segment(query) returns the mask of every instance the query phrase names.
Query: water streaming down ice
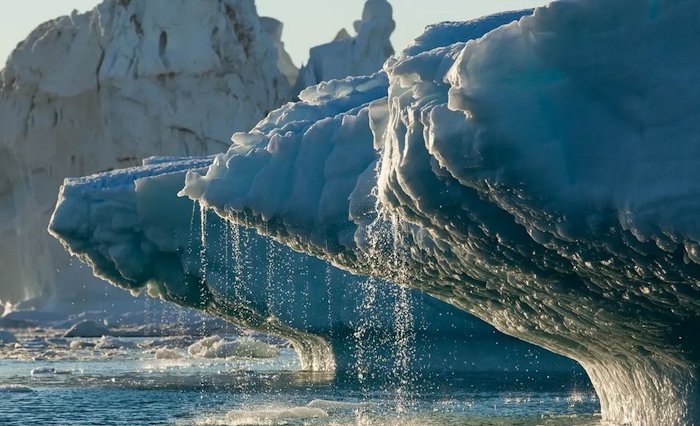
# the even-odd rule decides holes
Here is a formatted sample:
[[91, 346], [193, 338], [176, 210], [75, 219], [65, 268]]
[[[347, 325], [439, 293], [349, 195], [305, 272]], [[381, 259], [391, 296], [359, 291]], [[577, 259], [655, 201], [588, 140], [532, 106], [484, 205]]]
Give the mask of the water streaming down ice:
[[[374, 309], [366, 310], [356, 284], [365, 279], [344, 274], [322, 262], [294, 252], [274, 242], [272, 251], [268, 241], [239, 226], [222, 220], [211, 212], [203, 213], [188, 200], [176, 196], [177, 189], [183, 185], [186, 170], [205, 167], [212, 159], [203, 159], [148, 163], [144, 167], [68, 181], [63, 190], [59, 210], [72, 213], [54, 215], [51, 228], [74, 253], [91, 265], [95, 273], [121, 287], [137, 291], [147, 287], [150, 294], [181, 305], [197, 308], [230, 320], [242, 326], [288, 337], [300, 352], [304, 367], [311, 370], [329, 370], [336, 366], [344, 374], [355, 367], [355, 346], [362, 345], [375, 353], [361, 360], [376, 381], [384, 375], [375, 373], [394, 365], [394, 356], [405, 353], [393, 351], [389, 345], [395, 324], [394, 307], [399, 294], [389, 284], [376, 280], [372, 286], [382, 297]], [[411, 371], [514, 371], [571, 370], [572, 366], [561, 359], [499, 335], [483, 324], [425, 296], [414, 294], [411, 298], [416, 308], [425, 314], [425, 319], [410, 366]], [[367, 333], [375, 343], [353, 340], [354, 329], [365, 320], [368, 324]], [[230, 260], [223, 263], [221, 254], [229, 248]], [[128, 217], [135, 218], [126, 227], [119, 226]], [[472, 338], [482, 339], [474, 348], [469, 342]], [[511, 352], [497, 353], [501, 347], [509, 347]], [[540, 358], [527, 358], [527, 353], [538, 353]], [[487, 353], [488, 360], [480, 360]]]

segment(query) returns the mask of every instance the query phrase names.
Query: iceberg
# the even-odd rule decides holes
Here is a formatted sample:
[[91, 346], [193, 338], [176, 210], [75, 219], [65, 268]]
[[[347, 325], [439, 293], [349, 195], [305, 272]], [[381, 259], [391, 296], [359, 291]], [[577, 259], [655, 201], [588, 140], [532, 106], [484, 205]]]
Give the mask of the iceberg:
[[[72, 263], [64, 251], [45, 231], [62, 179], [137, 165], [146, 157], [206, 155], [218, 153], [229, 147], [231, 132], [249, 130], [255, 123], [298, 93], [292, 91], [299, 72], [284, 48], [281, 21], [258, 16], [253, 0], [133, 0], [129, 1], [105, 0], [90, 12], [60, 17], [37, 27], [15, 50], [0, 73], [0, 216], [0, 269], [6, 272], [0, 278], [0, 316], [15, 310], [44, 310], [69, 313], [106, 308], [125, 311], [143, 309], [143, 303], [97, 281], [88, 269]], [[388, 36], [377, 40], [372, 29], [362, 44], [365, 53], [380, 51], [382, 58], [373, 53], [372, 70], [378, 69], [389, 55]], [[366, 68], [358, 69], [352, 60], [335, 66], [337, 77], [367, 73]], [[363, 52], [357, 51], [353, 57], [359, 63]]]
[[[501, 334], [485, 324], [444, 303], [416, 292], [405, 292], [395, 285], [344, 273], [322, 262], [261, 238], [254, 232], [227, 222], [176, 194], [184, 186], [187, 172], [196, 169], [204, 173], [216, 158], [210, 157], [186, 158], [154, 157], [145, 160], [141, 167], [108, 172], [85, 178], [66, 180], [49, 229], [75, 255], [90, 266], [96, 275], [134, 293], [142, 292], [182, 306], [199, 309], [228, 320], [240, 326], [281, 336], [291, 341], [299, 354], [303, 369], [348, 374], [377, 375], [399, 365], [413, 374], [476, 371], [526, 371], [575, 372], [577, 367], [563, 358]], [[301, 131], [303, 126], [350, 109], [358, 111], [358, 123], [366, 129], [354, 135], [371, 143], [366, 104], [385, 96], [388, 85], [386, 74], [381, 74], [326, 83], [302, 92], [303, 99], [318, 99], [352, 87], [358, 95], [349, 100], [337, 99], [321, 108], [306, 103], [286, 105], [258, 124], [259, 128], [274, 128], [283, 121], [294, 119], [294, 131]], [[529, 12], [525, 11], [458, 26], [464, 38], [474, 37]], [[435, 34], [443, 27], [434, 27]]]
[[[303, 92], [300, 103], [276, 111], [249, 133], [234, 135], [232, 148], [216, 158], [205, 174], [191, 170], [182, 193], [231, 222], [255, 228], [258, 232], [352, 272], [386, 279], [427, 293], [478, 316], [500, 330], [578, 361], [589, 374], [600, 399], [603, 419], [615, 424], [694, 425], [700, 421], [698, 389], [700, 241], [698, 190], [700, 117], [697, 42], [700, 1], [569, 0], [553, 2], [514, 23], [503, 25], [479, 39], [400, 55], [384, 64], [383, 74], [324, 84]], [[387, 96], [369, 101], [366, 92], [388, 80]]]
[[[416, 289], [480, 317], [501, 331], [576, 360], [585, 368], [600, 398], [603, 420], [614, 424], [683, 425], [700, 423], [699, 371], [700, 229], [697, 221], [700, 117], [697, 42], [700, 1], [557, 0], [514, 22], [502, 25], [478, 39], [441, 45], [461, 25], [430, 28], [421, 42], [430, 50], [408, 50], [389, 60], [375, 75], [327, 82], [301, 92], [300, 102], [276, 110], [249, 132], [235, 134], [229, 152], [215, 156], [205, 172], [192, 166], [180, 195], [189, 197], [206, 211], [350, 271]], [[74, 182], [67, 181], [50, 227], [76, 254], [98, 248], [89, 239], [69, 237], [79, 227], [66, 218], [85, 205], [72, 201]]]
[[277, 66], [279, 45], [258, 17], [253, 0], [134, 0], [130, 1], [106, 0], [87, 13], [60, 17], [39, 26], [14, 50], [0, 76], [0, 224], [0, 305], [25, 302], [24, 308], [71, 309], [72, 302], [85, 300], [83, 310], [98, 303], [107, 291], [113, 304], [131, 299], [98, 284], [88, 269], [72, 265], [62, 248], [45, 233], [58, 189], [63, 179], [139, 164], [141, 159], [154, 155], [208, 155], [227, 148], [232, 130], [246, 130], [291, 97], [290, 84]]

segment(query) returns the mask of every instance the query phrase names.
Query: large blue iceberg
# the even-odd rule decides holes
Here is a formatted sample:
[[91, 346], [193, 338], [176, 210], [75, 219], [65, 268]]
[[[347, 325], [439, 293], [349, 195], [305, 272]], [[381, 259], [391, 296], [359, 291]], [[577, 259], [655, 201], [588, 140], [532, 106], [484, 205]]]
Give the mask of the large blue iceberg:
[[[50, 228], [75, 254], [91, 265], [95, 274], [127, 290], [148, 293], [174, 303], [203, 310], [248, 328], [272, 333], [290, 339], [299, 353], [303, 369], [364, 376], [382, 375], [396, 367], [404, 367], [412, 374], [475, 371], [548, 371], [575, 372], [578, 366], [561, 357], [496, 332], [493, 328], [455, 308], [419, 292], [405, 290], [393, 284], [370, 278], [354, 277], [311, 257], [297, 253], [200, 208], [198, 204], [176, 195], [185, 183], [186, 173], [194, 169], [204, 173], [215, 159], [211, 157], [195, 158], [148, 158], [143, 166], [66, 181]], [[366, 147], [372, 143], [366, 106], [371, 101], [385, 97], [388, 85], [386, 74], [348, 81], [366, 82], [362, 94], [332, 107], [306, 108], [298, 104], [295, 110], [306, 110], [306, 125], [311, 126], [320, 115], [357, 109], [364, 131], [354, 136], [364, 138]], [[516, 12], [469, 24], [450, 24], [469, 38], [522, 16], [525, 12]], [[315, 88], [302, 95], [317, 94], [327, 89]], [[439, 26], [429, 30], [436, 33], [445, 31]], [[329, 87], [348, 84], [338, 80]], [[371, 159], [371, 150], [364, 158]]]
[[[682, 425], [699, 422], [700, 243], [698, 178], [700, 174], [700, 96], [698, 48], [700, 1], [561, 0], [470, 41], [464, 23], [435, 26], [375, 75], [324, 83], [301, 92], [300, 101], [273, 112], [250, 132], [235, 134], [229, 152], [215, 157], [206, 171], [190, 170], [181, 193], [232, 223], [248, 226], [293, 248], [324, 259], [351, 272], [377, 277], [422, 291], [482, 318], [502, 331], [578, 361], [588, 373], [599, 395], [604, 420], [619, 424]], [[63, 237], [73, 232], [71, 182], [67, 182], [50, 229], [79, 254], [82, 242]]]

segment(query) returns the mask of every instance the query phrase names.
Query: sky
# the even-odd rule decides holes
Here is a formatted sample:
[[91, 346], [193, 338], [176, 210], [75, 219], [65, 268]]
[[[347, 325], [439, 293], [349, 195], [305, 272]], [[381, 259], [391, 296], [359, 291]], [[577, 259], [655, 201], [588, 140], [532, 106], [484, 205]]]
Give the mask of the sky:
[[[360, 18], [364, 0], [255, 0], [260, 15], [274, 17], [285, 23], [283, 38], [287, 50], [298, 65], [307, 60], [309, 47], [330, 41], [341, 28], [345, 28], [353, 35], [352, 22]], [[394, 9], [394, 19], [398, 24], [392, 39], [395, 49], [400, 50], [419, 34], [426, 25], [447, 20], [460, 21], [500, 11], [528, 8], [548, 3], [548, 0], [430, 0], [425, 3], [429, 7], [417, 7], [422, 3], [415, 0], [389, 0]], [[0, 62], [4, 63], [13, 48], [41, 23], [59, 16], [71, 13], [73, 9], [84, 12], [99, 4], [99, 0], [22, 0], [11, 2], [7, 1], [0, 16]]]

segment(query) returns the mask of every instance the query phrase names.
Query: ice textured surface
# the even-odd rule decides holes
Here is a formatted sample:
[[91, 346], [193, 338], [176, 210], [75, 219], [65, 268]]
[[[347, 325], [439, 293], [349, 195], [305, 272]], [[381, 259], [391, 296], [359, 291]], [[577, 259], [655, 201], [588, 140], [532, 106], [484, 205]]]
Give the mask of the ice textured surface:
[[[346, 274], [319, 261], [266, 241], [249, 230], [228, 224], [212, 213], [201, 212], [198, 206], [176, 194], [184, 185], [186, 172], [195, 169], [205, 171], [215, 159], [208, 157], [185, 159], [165, 157], [146, 159], [143, 167], [105, 173], [93, 177], [66, 180], [50, 229], [70, 250], [93, 268], [95, 274], [134, 292], [146, 289], [150, 294], [181, 305], [202, 309], [247, 327], [270, 332], [292, 339], [306, 368], [322, 370], [336, 367], [341, 371], [353, 370], [359, 353], [369, 370], [376, 367], [392, 368], [396, 356], [391, 336], [396, 335], [396, 314], [406, 315], [401, 326], [415, 334], [408, 350], [416, 353], [409, 366], [415, 374], [419, 371], [572, 370], [573, 365], [553, 355], [506, 337], [443, 303], [415, 292], [404, 295], [395, 285]], [[302, 92], [303, 103], [287, 105], [257, 125], [255, 132], [233, 136], [242, 152], [267, 132], [275, 132], [286, 123], [292, 123], [283, 133], [303, 132], [316, 121], [329, 121], [327, 133], [310, 133], [311, 137], [331, 134], [342, 124], [333, 116], [349, 110], [355, 111], [358, 125], [359, 133], [347, 132], [336, 137], [362, 137], [368, 147], [364, 160], [353, 153], [353, 147], [348, 141], [346, 166], [373, 159], [367, 104], [386, 95], [388, 80], [384, 72], [373, 76], [329, 82]], [[501, 24], [486, 22], [470, 33], [485, 32]], [[302, 204], [307, 196], [314, 196], [314, 187], [308, 193], [297, 189], [295, 195]], [[335, 207], [331, 198], [323, 208], [332, 216]], [[307, 169], [314, 178], [322, 179], [323, 170]], [[350, 98], [338, 94], [344, 92], [356, 94]], [[316, 154], [309, 150], [310, 162]], [[396, 313], [396, 305], [404, 311]]]
[[[700, 69], [696, 45], [700, 7], [699, 1], [557, 1], [478, 40], [425, 51], [410, 50], [384, 65], [385, 75], [370, 80], [389, 79], [388, 96], [366, 104], [368, 80], [357, 79], [318, 86], [316, 95], [269, 117], [276, 125], [234, 137], [234, 147], [215, 161], [206, 174], [190, 173], [185, 193], [233, 222], [244, 223], [291, 246], [329, 260], [351, 271], [373, 275], [425, 291], [479, 316], [503, 331], [576, 359], [586, 368], [600, 396], [604, 419], [623, 424], [692, 424], [700, 419], [697, 388], [700, 261], [698, 207], [700, 85], [694, 80]], [[295, 119], [312, 113], [319, 119], [311, 123]]]

